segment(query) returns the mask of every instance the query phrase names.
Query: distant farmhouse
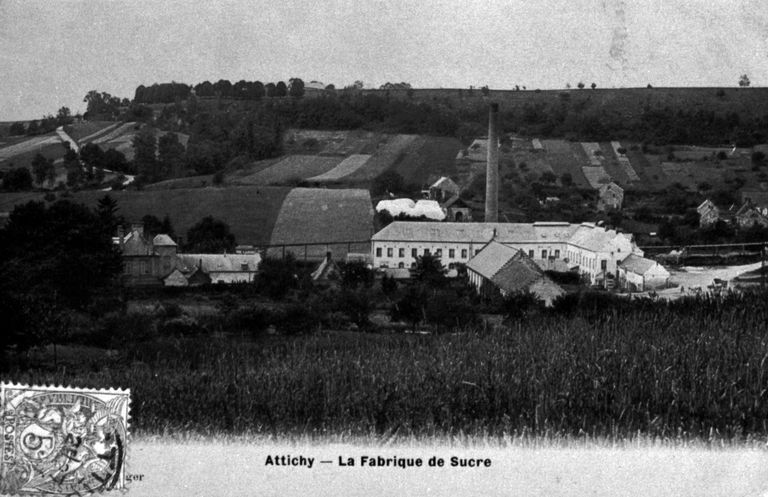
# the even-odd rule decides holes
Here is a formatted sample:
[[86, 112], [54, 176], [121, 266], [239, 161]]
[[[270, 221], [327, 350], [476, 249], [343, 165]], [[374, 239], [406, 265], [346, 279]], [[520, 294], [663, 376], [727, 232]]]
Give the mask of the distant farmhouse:
[[539, 266], [522, 251], [495, 241], [491, 241], [474, 257], [467, 263], [467, 271], [470, 284], [475, 287], [478, 293], [487, 297], [497, 293], [503, 296], [518, 292], [528, 292], [532, 293], [542, 300], [546, 305], [551, 305], [555, 298], [566, 292], [549, 278]]
[[597, 206], [597, 211], [605, 211], [613, 209], [616, 210], [621, 209], [624, 196], [624, 189], [614, 182], [611, 182], [606, 184], [601, 185], [597, 192], [599, 196]]
[[176, 243], [167, 234], [159, 234], [153, 237], [146, 236], [142, 224], [134, 224], [127, 235], [120, 233], [113, 240], [122, 253], [124, 266], [123, 277], [124, 284], [128, 286], [173, 286], [178, 287], [199, 286], [211, 283], [231, 283], [252, 281], [257, 271], [261, 258], [256, 252], [232, 254], [180, 254]]
[[714, 204], [711, 200], [707, 199], [696, 208], [699, 215], [699, 223], [701, 227], [711, 226], [720, 221], [736, 225], [740, 228], [744, 229], [749, 228], [755, 225], [764, 227], [768, 227], [768, 208], [761, 208], [753, 202], [752, 198], [747, 196], [740, 207], [733, 205], [728, 208], [720, 208]]
[[707, 199], [696, 208], [699, 215], [699, 223], [701, 227], [713, 225], [721, 218], [721, 211], [711, 200]]
[[760, 209], [748, 198], [735, 213], [735, 223], [741, 228], [749, 228], [756, 225], [763, 227], [768, 227], [768, 209]]
[[446, 268], [455, 270], [458, 264], [468, 264], [489, 242], [494, 241], [521, 251], [540, 266], [546, 266], [560, 260], [571, 270], [577, 271], [594, 284], [603, 284], [606, 277], [617, 276], [618, 264], [632, 254], [642, 258], [643, 252], [634, 242], [632, 235], [606, 229], [591, 223], [573, 224], [562, 222], [511, 223], [467, 223], [393, 222], [372, 237], [372, 257], [374, 268], [404, 268], [415, 267], [416, 257], [428, 254], [437, 256]]

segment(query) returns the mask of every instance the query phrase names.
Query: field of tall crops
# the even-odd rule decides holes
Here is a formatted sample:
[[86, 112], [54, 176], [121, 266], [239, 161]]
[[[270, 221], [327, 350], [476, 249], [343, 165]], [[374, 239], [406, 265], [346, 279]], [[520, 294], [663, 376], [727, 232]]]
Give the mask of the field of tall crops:
[[317, 332], [298, 336], [250, 336], [246, 329], [242, 335], [154, 339], [128, 345], [111, 359], [79, 360], [79, 366], [11, 371], [6, 379], [20, 382], [129, 387], [133, 391], [132, 422], [139, 433], [200, 433], [347, 434], [364, 436], [385, 433], [421, 437], [453, 435], [627, 438], [639, 435], [665, 439], [763, 440], [768, 434], [768, 314], [765, 293], [686, 299], [671, 303], [640, 301], [604, 304], [584, 302], [556, 315], [538, 314], [513, 321], [507, 327], [434, 335]]

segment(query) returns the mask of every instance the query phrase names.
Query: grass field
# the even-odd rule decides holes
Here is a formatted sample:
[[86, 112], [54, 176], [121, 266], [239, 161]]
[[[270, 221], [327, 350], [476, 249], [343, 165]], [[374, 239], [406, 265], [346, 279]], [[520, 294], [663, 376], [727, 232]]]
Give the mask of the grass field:
[[47, 134], [28, 138], [0, 148], [0, 162], [8, 161], [20, 156], [33, 155], [43, 148], [49, 145], [55, 144], [59, 144], [62, 149], [62, 157], [64, 149], [61, 145], [61, 140], [56, 133], [51, 133]]
[[120, 126], [122, 123], [110, 121], [88, 121], [84, 120], [79, 122], [64, 126], [64, 131], [74, 140], [79, 143], [87, 143], [101, 134], [106, 133]]
[[238, 183], [245, 184], [277, 184], [284, 183], [295, 180], [301, 180], [322, 175], [332, 170], [343, 161], [341, 157], [332, 157], [313, 155], [289, 155], [273, 165], [263, 170], [247, 176], [238, 179]]
[[448, 176], [462, 184], [462, 178], [457, 177], [456, 156], [462, 148], [461, 142], [454, 138], [425, 136], [413, 141], [403, 157], [393, 165], [392, 169], [403, 177], [406, 183], [414, 184], [419, 186], [431, 184], [442, 176]]
[[608, 183], [612, 179], [611, 177], [602, 166], [585, 166], [581, 168], [584, 176], [587, 180], [590, 186], [594, 189], [599, 189], [602, 184]]
[[370, 181], [385, 171], [391, 168], [407, 151], [411, 145], [417, 141], [418, 135], [408, 135], [400, 134], [398, 135], [388, 135], [384, 138], [376, 145], [376, 149], [372, 156], [359, 168], [358, 168], [343, 178], [351, 183]]
[[[119, 214], [124, 216], [128, 221], [138, 221], [145, 215], [150, 214], [161, 217], [168, 215], [177, 234], [186, 237], [187, 230], [204, 217], [209, 215], [227, 222], [238, 243], [247, 244], [268, 244], [283, 201], [290, 189], [281, 187], [262, 187], [232, 186], [185, 189], [181, 188], [174, 189], [135, 191], [112, 191], [107, 193], [119, 203]], [[43, 194], [25, 194], [3, 193], [0, 196], [0, 212], [13, 210], [13, 206], [32, 200], [42, 200]], [[107, 192], [97, 191], [81, 191], [62, 198], [93, 207]]]
[[567, 173], [571, 175], [574, 185], [580, 188], [588, 188], [589, 184], [581, 169], [582, 163], [580, 157], [574, 153], [573, 143], [563, 140], [541, 140], [547, 158], [555, 174], [560, 178], [563, 174]]
[[337, 181], [345, 178], [361, 168], [371, 159], [371, 155], [356, 154], [345, 158], [334, 167], [321, 174], [307, 178], [308, 181], [325, 182]]
[[[348, 251], [347, 244], [332, 244], [326, 247], [328, 242], [366, 241], [349, 247], [350, 251], [369, 253], [370, 245], [368, 241], [373, 233], [373, 208], [368, 190], [350, 189], [329, 189], [295, 188], [288, 194], [283, 202], [272, 233], [271, 245], [287, 245], [305, 243], [320, 243], [324, 245], [307, 247], [305, 252], [305, 247], [287, 247], [286, 251], [293, 251], [297, 257], [317, 260], [325, 257], [326, 251], [330, 250], [335, 258], [344, 257]], [[282, 253], [281, 249], [275, 249], [271, 254], [276, 255]]]
[[[31, 164], [34, 158], [39, 153], [45, 157], [55, 161], [63, 158], [66, 150], [60, 140], [51, 138], [50, 141], [39, 143], [33, 148], [26, 148], [23, 152], [14, 154], [6, 159], [0, 161], [0, 172], [9, 169], [12, 165], [15, 167], [27, 167], [31, 169]], [[0, 148], [0, 153], [3, 151]]]
[[721, 298], [688, 298], [672, 302], [583, 300], [558, 314], [536, 314], [509, 323], [511, 327], [435, 335], [334, 332], [288, 337], [266, 335], [251, 339], [228, 336], [175, 337], [128, 344], [113, 358], [73, 356], [66, 367], [10, 371], [6, 379], [17, 382], [130, 387], [133, 394], [132, 412], [134, 429], [143, 433], [268, 433], [274, 435], [344, 434], [362, 436], [389, 434], [425, 438], [449, 436], [576, 438], [623, 440], [639, 437], [683, 443], [693, 441], [737, 443], [768, 438], [765, 359], [768, 355], [768, 308], [764, 305], [765, 293], [749, 293]]

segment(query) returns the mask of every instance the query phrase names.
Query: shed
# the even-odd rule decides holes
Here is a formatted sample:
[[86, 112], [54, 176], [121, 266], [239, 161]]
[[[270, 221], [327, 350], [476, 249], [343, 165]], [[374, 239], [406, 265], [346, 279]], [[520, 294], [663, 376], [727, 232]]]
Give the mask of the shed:
[[670, 274], [662, 265], [655, 261], [631, 253], [628, 257], [618, 264], [618, 271], [619, 283], [622, 288], [634, 291], [644, 291], [654, 289], [663, 288], [667, 286], [669, 282]]

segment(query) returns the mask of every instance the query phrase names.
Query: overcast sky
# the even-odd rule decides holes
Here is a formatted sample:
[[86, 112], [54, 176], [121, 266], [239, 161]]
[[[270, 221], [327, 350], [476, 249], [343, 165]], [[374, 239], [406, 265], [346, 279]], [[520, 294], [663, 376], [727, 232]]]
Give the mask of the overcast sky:
[[279, 81], [295, 77], [343, 86], [360, 79], [370, 88], [388, 82], [408, 81], [415, 87], [462, 87], [486, 85], [498, 89], [520, 86], [547, 89], [594, 82], [600, 87], [663, 86], [736, 86], [740, 74], [747, 73], [755, 86], [768, 86], [768, 0], [560, 0], [500, 1], [234, 0], [230, 1], [0, 0], [0, 121], [41, 117], [67, 104], [73, 111], [84, 110], [83, 97], [91, 88], [131, 99], [137, 85], [172, 81], [195, 83], [208, 79]]

